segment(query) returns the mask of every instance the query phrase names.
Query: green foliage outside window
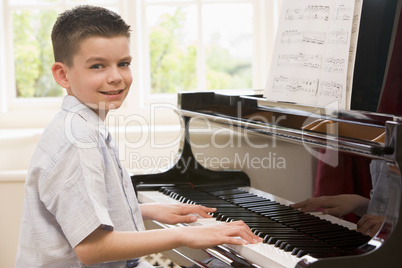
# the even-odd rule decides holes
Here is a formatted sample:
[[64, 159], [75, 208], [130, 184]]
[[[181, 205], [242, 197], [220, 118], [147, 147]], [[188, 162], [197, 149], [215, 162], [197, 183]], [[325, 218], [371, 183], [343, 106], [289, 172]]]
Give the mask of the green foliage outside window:
[[151, 82], [151, 93], [174, 93], [178, 91], [195, 89], [197, 81], [196, 72], [196, 45], [192, 45], [185, 47], [181, 47], [179, 42], [182, 26], [185, 22], [186, 18], [186, 14], [177, 8], [173, 15], [166, 14], [161, 17], [159, 25], [153, 28], [149, 36], [150, 48]]
[[206, 50], [207, 59], [206, 57], [207, 75], [206, 79], [207, 83], [206, 86], [208, 90], [223, 89], [251, 88], [252, 84], [251, 63], [246, 60], [237, 59], [230, 55], [227, 50], [223, 48], [217, 44], [214, 44]]
[[[172, 93], [180, 91], [193, 90], [197, 89], [197, 78], [196, 61], [197, 55], [196, 44], [184, 46], [180, 44], [183, 26], [186, 21], [186, 14], [179, 8], [172, 14], [167, 13], [160, 17], [158, 26], [153, 28], [149, 36], [150, 44], [151, 80], [151, 89], [152, 93]], [[251, 68], [251, 64], [250, 60], [235, 59], [229, 52], [217, 43], [211, 43], [206, 48], [206, 90], [245, 88], [251, 88], [252, 83]]]
[[64, 90], [54, 82], [51, 71], [51, 67], [54, 61], [52, 47], [50, 37], [51, 28], [57, 16], [58, 12], [53, 10], [39, 12], [33, 11], [18, 11], [13, 13], [12, 20], [13, 24], [14, 58], [16, 86], [17, 97], [53, 97], [62, 96]]

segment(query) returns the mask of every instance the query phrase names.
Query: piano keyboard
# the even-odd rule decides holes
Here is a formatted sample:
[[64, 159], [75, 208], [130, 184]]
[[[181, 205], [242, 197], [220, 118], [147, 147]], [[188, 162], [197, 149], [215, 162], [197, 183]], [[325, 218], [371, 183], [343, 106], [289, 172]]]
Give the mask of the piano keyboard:
[[200, 187], [196, 189], [167, 187], [161, 192], [153, 191], [138, 191], [138, 199], [140, 203], [160, 202], [165, 203], [174, 203], [178, 202], [203, 205], [218, 208], [211, 219], [200, 219], [191, 225], [206, 225], [237, 220], [243, 220], [256, 234], [264, 239], [262, 243], [243, 246], [231, 245], [224, 245], [246, 260], [261, 267], [296, 267], [297, 263], [302, 260], [306, 263], [312, 262], [318, 258], [336, 256], [349, 255], [351, 251], [368, 242], [371, 238], [355, 231], [355, 225], [346, 221], [327, 215], [314, 215], [303, 213], [288, 206], [291, 202], [249, 187], [234, 188], [225, 186], [226, 187]]

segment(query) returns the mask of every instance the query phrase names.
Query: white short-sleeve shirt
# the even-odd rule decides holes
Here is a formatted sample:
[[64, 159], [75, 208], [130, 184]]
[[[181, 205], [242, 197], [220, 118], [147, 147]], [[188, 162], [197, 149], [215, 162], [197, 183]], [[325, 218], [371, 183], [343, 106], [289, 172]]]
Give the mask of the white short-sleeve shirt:
[[[94, 112], [73, 96], [66, 96], [62, 105], [62, 109], [56, 116], [45, 130], [32, 159], [25, 187], [25, 196], [17, 256], [16, 267], [84, 267], [80, 262], [73, 249], [78, 244], [99, 226], [107, 230], [126, 231], [140, 231], [145, 230], [142, 218], [130, 177], [120, 162], [115, 143], [104, 124]], [[106, 263], [90, 266], [91, 267], [126, 267], [126, 261]]]

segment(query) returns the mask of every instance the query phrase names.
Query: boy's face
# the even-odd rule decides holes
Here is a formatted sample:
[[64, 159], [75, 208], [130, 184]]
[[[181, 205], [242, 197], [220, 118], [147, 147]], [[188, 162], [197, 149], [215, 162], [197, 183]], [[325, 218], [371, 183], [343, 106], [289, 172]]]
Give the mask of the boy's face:
[[67, 93], [76, 97], [82, 102], [89, 106], [103, 119], [109, 110], [116, 109], [120, 107], [128, 94], [132, 80], [132, 76], [130, 68], [131, 58], [129, 46], [129, 39], [124, 36], [112, 37], [114, 38], [94, 37], [88, 38], [82, 41], [76, 54], [73, 59], [73, 64], [70, 68], [66, 66], [66, 77], [68, 81]]

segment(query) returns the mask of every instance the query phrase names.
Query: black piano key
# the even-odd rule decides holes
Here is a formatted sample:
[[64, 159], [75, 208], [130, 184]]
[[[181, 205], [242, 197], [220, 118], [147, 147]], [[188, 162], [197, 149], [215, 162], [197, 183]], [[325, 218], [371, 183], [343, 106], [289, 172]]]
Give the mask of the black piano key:
[[315, 218], [307, 217], [303, 215], [287, 215], [289, 216], [283, 215], [277, 215], [273, 216], [270, 216], [269, 218], [278, 222], [289, 225], [294, 224], [299, 224], [303, 222], [317, 222], [319, 221]]
[[220, 213], [222, 214], [231, 217], [255, 217], [260, 219], [263, 218], [258, 215], [258, 214], [245, 210], [243, 210], [239, 209], [239, 211], [225, 211]]
[[[299, 220], [303, 222], [304, 226], [308, 226], [312, 224], [326, 224], [330, 224], [335, 226], [336, 225], [327, 220], [319, 218], [320, 217], [313, 217], [301, 215], [294, 215], [294, 217], [288, 217], [288, 224], [290, 225], [294, 224], [297, 225]], [[284, 219], [286, 220], [287, 217], [283, 216]], [[309, 224], [310, 222], [311, 224]]]
[[322, 249], [318, 248], [308, 248], [302, 249], [295, 247], [297, 248], [293, 248], [292, 255], [295, 255], [300, 258], [308, 254], [309, 255], [315, 258], [329, 257], [342, 256], [347, 255], [348, 252], [346, 250], [335, 248]]
[[235, 194], [231, 194], [219, 195], [218, 197], [221, 199], [227, 200], [229, 201], [233, 199], [243, 198], [256, 197], [257, 197], [256, 195], [248, 193], [237, 193]]
[[[281, 242], [280, 240], [274, 245], [288, 252], [292, 251], [296, 248], [300, 249], [301, 250], [305, 250], [308, 252], [309, 249], [317, 249], [321, 251], [324, 251], [333, 249], [333, 247], [329, 245], [323, 244], [318, 241], [294, 241], [290, 242], [286, 241]], [[276, 245], [279, 244], [278, 246]]]
[[263, 232], [267, 232], [277, 230], [283, 230], [291, 232], [295, 232], [299, 233], [301, 232], [287, 227], [286, 226], [275, 223], [255, 223], [251, 222], [246, 224], [253, 230], [257, 230]]
[[249, 224], [257, 223], [262, 224], [266, 223], [267, 224], [271, 224], [269, 223], [276, 224], [273, 222], [269, 222], [266, 220], [257, 216], [236, 216], [238, 215], [232, 216], [228, 216], [224, 215], [220, 218], [224, 218], [226, 222], [227, 221], [232, 221], [241, 220], [245, 222], [246, 224], [251, 223]]
[[[333, 225], [330, 223], [321, 222], [317, 222], [317, 224], [312, 223], [308, 223], [306, 222], [305, 224], [297, 225], [296, 223], [291, 225], [287, 225], [292, 228], [302, 231], [306, 233], [315, 233], [325, 235], [325, 233], [330, 234], [331, 232], [336, 233], [341, 233], [345, 231], [344, 229], [340, 229], [339, 226]], [[346, 229], [349, 231], [347, 228]]]
[[307, 217], [303, 215], [281, 215], [269, 216], [263, 215], [275, 221], [286, 225], [292, 228], [299, 228], [303, 227], [307, 228], [311, 226], [316, 226], [321, 225], [322, 227], [325, 223], [325, 222], [317, 218], [312, 218], [307, 216]]
[[248, 203], [242, 204], [242, 206], [240, 207], [246, 208], [250, 210], [254, 210], [252, 209], [258, 210], [259, 208], [266, 207], [266, 208], [270, 206], [275, 206], [279, 205], [279, 203], [275, 201], [270, 201], [267, 199], [264, 200], [266, 201], [262, 201], [257, 203]]
[[[298, 229], [297, 227], [308, 227], [311, 225], [306, 226], [301, 224], [311, 222], [311, 219], [305, 219], [301, 218], [296, 220], [297, 219], [292, 219], [281, 217], [272, 217], [274, 218], [269, 218], [277, 222], [288, 226], [291, 228]], [[317, 225], [319, 225], [318, 223]]]
[[229, 200], [232, 203], [236, 204], [240, 206], [242, 206], [242, 204], [253, 203], [261, 202], [265, 202], [267, 200], [261, 197], [255, 196], [257, 197], [248, 197], [235, 199]]
[[310, 251], [314, 251], [325, 252], [329, 251], [333, 249], [332, 247], [326, 247], [326, 248], [321, 245], [313, 245], [316, 243], [314, 242], [310, 245], [306, 245], [304, 249], [300, 249], [300, 246], [297, 246], [297, 245], [285, 242], [284, 242], [278, 247], [281, 249], [282, 249], [287, 252], [292, 252], [296, 249], [300, 250], [304, 250], [308, 252]]
[[252, 208], [251, 210], [255, 212], [262, 213], [266, 213], [278, 211], [283, 211], [296, 213], [300, 214], [304, 214], [304, 213], [298, 210], [293, 209], [283, 205], [270, 205], [266, 206], [257, 208]]
[[[323, 239], [324, 239], [329, 235], [336, 234], [334, 233], [342, 234], [344, 231], [332, 226], [324, 225], [319, 225], [315, 226], [309, 226], [305, 227], [305, 226], [294, 228], [296, 229], [310, 235], [313, 235], [318, 238]], [[315, 229], [313, 228], [316, 227]]]
[[258, 232], [262, 234], [267, 237], [271, 237], [277, 235], [294, 235], [298, 235], [301, 233], [293, 230], [291, 230], [284, 228], [275, 228], [277, 229], [272, 228], [270, 229], [257, 229], [257, 233]]
[[232, 204], [228, 204], [231, 206], [225, 206], [215, 207], [218, 209], [213, 213], [223, 213], [221, 214], [228, 213], [245, 212], [249, 212], [248, 210], [240, 208]]
[[326, 233], [318, 235], [322, 240], [337, 242], [338, 241], [344, 241], [353, 240], [364, 239], [362, 240], [370, 239], [370, 237], [362, 235], [361, 233], [355, 232], [351, 231], [353, 232], [344, 232]]
[[[319, 230], [324, 230], [329, 229], [339, 233], [345, 232], [349, 232], [350, 230], [346, 227], [331, 223], [331, 222], [324, 220], [318, 220], [316, 221], [307, 222], [301, 223], [297, 223], [287, 224], [288, 226], [293, 228], [302, 229], [307, 232], [313, 232]], [[318, 229], [316, 227], [322, 227]]]
[[276, 211], [268, 212], [269, 213], [277, 213], [277, 215], [273, 215], [270, 217], [276, 217], [286, 219], [290, 222], [292, 221], [303, 220], [310, 220], [315, 221], [319, 220], [319, 218], [315, 216], [298, 211], [287, 211], [289, 212], [278, 210], [280, 211]]
[[[284, 239], [282, 240], [278, 240], [274, 245], [282, 249], [288, 246], [288, 247], [292, 246], [292, 249], [296, 247], [300, 249], [314, 248], [318, 248], [323, 250], [326, 249], [330, 249], [334, 248], [333, 246], [324, 242], [315, 240], [299, 240], [293, 239], [295, 240], [288, 239]], [[292, 251], [291, 250], [287, 250], [290, 251]]]
[[208, 207], [212, 207], [216, 208], [221, 207], [230, 207], [228, 203], [221, 203], [211, 200], [210, 201], [196, 200], [195, 203], [201, 205]]
[[[247, 217], [248, 216], [243, 216], [244, 220], [246, 220], [250, 222], [254, 222], [259, 223], [257, 222], [265, 223], [270, 224], [268, 223], [274, 224], [278, 224], [277, 222], [268, 218], [265, 218], [255, 214], [256, 215], [250, 216], [248, 218], [250, 219], [247, 219]], [[237, 215], [236, 217], [238, 217]], [[240, 217], [242, 217], [241, 215]]]
[[266, 217], [267, 217], [280, 220], [280, 219], [284, 220], [288, 219], [290, 220], [294, 219], [295, 220], [299, 219], [299, 220], [303, 219], [307, 219], [307, 217], [303, 217], [303, 215], [296, 211], [292, 211], [276, 210], [277, 211], [264, 212], [260, 213], [258, 212], [256, 213]]
[[284, 226], [278, 225], [277, 223], [273, 223], [267, 222], [268, 223], [260, 222], [253, 222], [247, 221], [249, 222], [245, 222], [250, 228], [251, 229], [262, 231], [265, 230], [282, 230], [280, 229], [287, 230], [293, 230]]
[[301, 257], [305, 256], [306, 254], [310, 255], [310, 256], [318, 259], [322, 258], [337, 257], [349, 255], [353, 255], [349, 251], [335, 248], [335, 249], [326, 250], [310, 249], [308, 253], [307, 254], [306, 250], [301, 250], [297, 248], [296, 248], [292, 251], [292, 255], [295, 255], [300, 258]]
[[299, 232], [282, 232], [278, 231], [280, 232], [262, 232], [265, 234], [264, 238], [266, 241], [270, 241], [272, 242], [281, 238], [289, 238], [287, 239], [294, 237], [294, 238], [303, 237], [308, 239], [308, 236], [306, 236]]
[[239, 208], [236, 205], [228, 203], [218, 203], [220, 204], [215, 204], [210, 207], [213, 207], [219, 209], [237, 208]]
[[[255, 212], [262, 213], [266, 212], [279, 211], [279, 210], [286, 211], [298, 211], [284, 205], [276, 204], [271, 204], [273, 205], [268, 205], [257, 207], [256, 206], [254, 207], [248, 208], [251, 210]], [[263, 203], [265, 202], [260, 202]]]
[[225, 189], [221, 190], [211, 191], [208, 190], [208, 193], [214, 196], [219, 196], [232, 194], [236, 194], [247, 193], [246, 191], [240, 189], [234, 188], [230, 189]]
[[234, 204], [229, 203], [225, 203], [228, 205], [226, 207], [222, 207], [219, 209], [223, 212], [239, 212], [237, 211], [244, 212], [250, 212], [249, 210], [242, 208], [239, 207]]
[[273, 232], [267, 233], [262, 232], [258, 234], [260, 235], [259, 236], [263, 238], [263, 242], [270, 244], [275, 244], [278, 240], [283, 239], [290, 239], [291, 237], [296, 238], [304, 239], [306, 240], [310, 239], [308, 237], [304, 237], [301, 235], [300, 234], [279, 232], [277, 233]]
[[264, 233], [268, 235], [279, 234], [304, 234], [296, 230], [281, 226], [277, 226], [279, 227], [265, 227], [267, 228], [261, 227], [255, 229], [258, 231]]
[[318, 241], [316, 238], [302, 234], [303, 233], [280, 233], [278, 234], [272, 234], [272, 237], [279, 238], [277, 239], [282, 239], [285, 241], [290, 241], [293, 239], [303, 241], [307, 241], [311, 240], [314, 241]]
[[252, 230], [254, 230], [267, 233], [272, 232], [280, 232], [280, 231], [284, 232], [297, 233], [301, 233], [301, 232], [287, 227], [283, 225], [277, 224], [266, 224], [263, 226], [261, 226], [261, 224], [250, 223], [252, 224], [249, 225]]
[[273, 237], [273, 240], [277, 240], [276, 241], [275, 245], [278, 246], [285, 244], [304, 245], [304, 246], [311, 245], [320, 245], [325, 247], [330, 246], [330, 245], [324, 242], [320, 241], [317, 240], [312, 237], [306, 236], [305, 237], [301, 236], [288, 236], [282, 235], [284, 236]]
[[281, 241], [298, 241], [296, 240], [303, 241], [318, 241], [312, 237], [307, 236], [300, 234], [272, 234], [269, 236], [265, 236], [264, 239], [266, 242], [270, 244], [275, 243], [280, 240]]
[[322, 232], [316, 233], [323, 239], [341, 239], [346, 238], [346, 239], [354, 237], [359, 237], [364, 236], [364, 235], [354, 230], [349, 230], [348, 228], [342, 229], [337, 228], [335, 232]]
[[301, 234], [301, 233], [294, 230], [290, 230], [285, 228], [271, 228], [263, 229], [261, 228], [256, 230], [266, 235], [267, 236], [274, 236], [280, 234], [284, 235], [289, 234]]

